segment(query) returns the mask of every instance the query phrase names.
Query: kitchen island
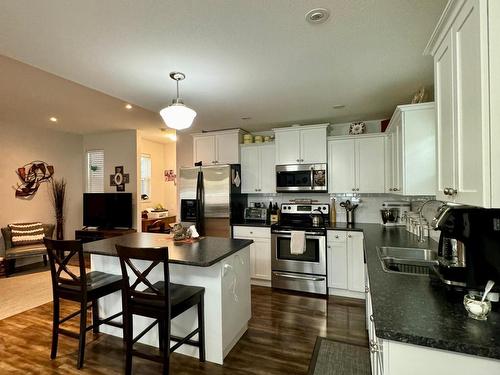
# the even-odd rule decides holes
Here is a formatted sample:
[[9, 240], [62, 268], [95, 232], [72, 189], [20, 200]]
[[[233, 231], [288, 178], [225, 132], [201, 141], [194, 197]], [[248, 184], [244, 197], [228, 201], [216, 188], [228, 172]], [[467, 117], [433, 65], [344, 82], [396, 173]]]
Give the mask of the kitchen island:
[[[91, 266], [93, 270], [116, 274], [122, 274], [115, 247], [116, 244], [133, 247], [168, 247], [169, 257], [170, 281], [174, 283], [205, 287], [205, 303], [206, 357], [207, 361], [222, 364], [225, 357], [236, 343], [246, 331], [251, 314], [250, 273], [250, 261], [249, 246], [254, 241], [212, 237], [205, 237], [190, 243], [174, 242], [169, 235], [148, 233], [135, 233], [84, 244], [84, 252], [91, 255]], [[197, 327], [196, 307], [194, 307], [172, 320], [172, 335], [184, 336]], [[109, 316], [122, 310], [121, 294], [117, 292], [101, 299], [99, 303], [99, 312], [102, 317]], [[134, 315], [134, 335], [136, 335], [150, 324], [153, 320]], [[152, 329], [139, 342], [158, 347], [158, 330]], [[183, 344], [176, 352], [191, 356], [198, 357], [198, 348]], [[115, 327], [103, 325], [101, 329], [103, 333], [122, 337], [122, 330]], [[162, 280], [162, 270], [157, 266], [147, 278], [154, 282]]]

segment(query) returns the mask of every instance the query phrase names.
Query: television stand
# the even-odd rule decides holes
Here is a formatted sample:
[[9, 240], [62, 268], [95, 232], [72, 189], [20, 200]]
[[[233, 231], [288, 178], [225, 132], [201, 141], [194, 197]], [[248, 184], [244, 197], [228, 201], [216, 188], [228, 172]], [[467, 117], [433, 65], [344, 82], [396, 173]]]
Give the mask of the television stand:
[[86, 228], [75, 231], [75, 239], [80, 240], [84, 243], [86, 243], [114, 237], [132, 233], [134, 233], [137, 231], [134, 229], [113, 229]]

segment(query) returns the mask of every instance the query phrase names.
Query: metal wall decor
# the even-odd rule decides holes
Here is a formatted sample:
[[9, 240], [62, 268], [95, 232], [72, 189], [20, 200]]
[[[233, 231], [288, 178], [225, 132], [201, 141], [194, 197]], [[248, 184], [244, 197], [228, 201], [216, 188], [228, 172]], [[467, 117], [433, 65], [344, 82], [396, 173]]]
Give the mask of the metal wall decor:
[[116, 186], [116, 191], [125, 191], [125, 184], [129, 184], [129, 173], [125, 174], [124, 171], [124, 167], [122, 166], [115, 166], [115, 174], [110, 175], [110, 185], [112, 186]]
[[50, 181], [52, 176], [54, 173], [54, 167], [42, 161], [33, 161], [17, 169], [16, 173], [22, 182], [22, 184], [17, 184], [15, 196], [19, 198], [28, 198], [34, 195], [37, 191], [41, 183]]

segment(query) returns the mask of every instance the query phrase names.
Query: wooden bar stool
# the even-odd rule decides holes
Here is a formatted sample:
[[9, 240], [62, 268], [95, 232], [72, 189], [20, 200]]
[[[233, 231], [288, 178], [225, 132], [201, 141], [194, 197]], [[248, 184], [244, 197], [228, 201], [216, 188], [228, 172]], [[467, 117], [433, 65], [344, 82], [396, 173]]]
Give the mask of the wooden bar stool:
[[[199, 348], [199, 361], [205, 362], [204, 296], [205, 289], [200, 287], [169, 283], [168, 248], [133, 248], [116, 245], [117, 251], [120, 261], [124, 283], [123, 293], [124, 331], [126, 346], [126, 374], [130, 375], [132, 371], [132, 355], [158, 362], [163, 364], [163, 374], [169, 374], [169, 359], [171, 353], [185, 343]], [[194, 306], [197, 306], [198, 320], [198, 327], [184, 338], [171, 335], [171, 320]], [[156, 325], [158, 323], [159, 337], [159, 347], [161, 355], [152, 355], [132, 349], [134, 344]], [[144, 331], [134, 338], [133, 333], [133, 314], [155, 319]], [[147, 278], [151, 271], [159, 265], [163, 267], [163, 280], [153, 283]], [[149, 265], [139, 268], [131, 260], [150, 261]], [[144, 284], [143, 290], [138, 290], [139, 284]], [[198, 333], [198, 341], [191, 340]], [[170, 348], [170, 341], [177, 342]]]
[[[51, 273], [53, 296], [53, 326], [52, 337], [51, 360], [57, 356], [58, 338], [59, 333], [78, 339], [79, 345], [77, 365], [78, 370], [83, 366], [86, 332], [92, 329], [94, 333], [98, 333], [100, 324], [106, 324], [121, 328], [123, 324], [111, 321], [122, 314], [122, 311], [102, 320], [99, 318], [97, 300], [102, 297], [122, 289], [123, 284], [121, 275], [114, 275], [96, 271], [86, 273], [81, 241], [69, 241], [53, 240], [45, 237], [44, 242], [47, 250]], [[60, 298], [80, 303], [80, 309], [60, 320]], [[77, 316], [80, 315], [80, 323], [79, 334], [59, 327], [61, 324]], [[73, 257], [77, 257], [79, 275], [77, 275], [68, 268], [68, 263]], [[87, 318], [88, 302], [91, 302], [92, 316], [92, 325], [87, 327]]]

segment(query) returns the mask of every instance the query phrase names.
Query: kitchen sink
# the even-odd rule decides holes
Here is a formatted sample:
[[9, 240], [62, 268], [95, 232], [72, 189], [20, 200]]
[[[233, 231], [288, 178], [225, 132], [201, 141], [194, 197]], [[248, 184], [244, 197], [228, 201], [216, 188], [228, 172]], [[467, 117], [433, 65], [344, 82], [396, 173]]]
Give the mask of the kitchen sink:
[[383, 271], [388, 272], [419, 275], [428, 275], [430, 271], [429, 267], [438, 264], [437, 259], [437, 254], [434, 250], [420, 248], [398, 247], [377, 247], [378, 255], [382, 265]]

